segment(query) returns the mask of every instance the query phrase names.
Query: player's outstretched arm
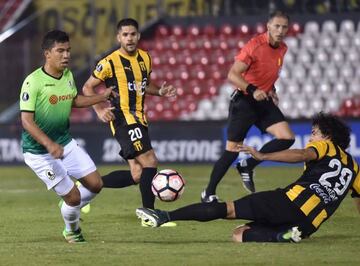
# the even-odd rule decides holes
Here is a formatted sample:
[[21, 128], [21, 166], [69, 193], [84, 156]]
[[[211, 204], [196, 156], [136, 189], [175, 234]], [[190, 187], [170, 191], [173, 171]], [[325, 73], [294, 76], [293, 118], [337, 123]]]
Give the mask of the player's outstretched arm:
[[[91, 107], [93, 107], [99, 119], [103, 122], [109, 122], [115, 119], [115, 117], [112, 111], [115, 107], [108, 107], [101, 103], [97, 103], [99, 104], [95, 104]], [[90, 77], [85, 83], [82, 89], [84, 95], [89, 96], [96, 95], [95, 88], [99, 85], [100, 85], [102, 81], [92, 76], [90, 76]]]
[[285, 162], [292, 163], [305, 162], [318, 159], [317, 158], [317, 154], [313, 148], [299, 149], [290, 149], [277, 152], [269, 153], [262, 153], [258, 151], [253, 147], [248, 146], [244, 145], [239, 145], [239, 152], [244, 152], [251, 155], [254, 159], [261, 161], [268, 160], [272, 161]]
[[63, 155], [64, 150], [62, 146], [53, 141], [38, 127], [34, 120], [34, 113], [32, 112], [21, 112], [21, 120], [23, 128], [40, 144], [45, 147], [50, 154], [55, 158], [57, 159], [62, 157]]
[[[113, 92], [113, 87], [109, 87], [111, 88], [106, 88], [105, 91], [100, 94], [90, 95], [92, 96], [77, 95], [74, 99], [73, 103], [73, 107], [79, 107], [77, 108], [87, 107], [103, 102], [107, 101], [112, 94]], [[115, 97], [116, 97], [115, 93], [114, 96]]]

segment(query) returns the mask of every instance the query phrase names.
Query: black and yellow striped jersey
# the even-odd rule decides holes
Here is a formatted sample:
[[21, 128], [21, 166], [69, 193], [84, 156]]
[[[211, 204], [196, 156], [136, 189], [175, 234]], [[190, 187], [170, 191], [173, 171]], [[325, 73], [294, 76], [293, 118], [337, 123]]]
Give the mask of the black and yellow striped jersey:
[[352, 189], [352, 197], [360, 197], [360, 180], [359, 167], [355, 160], [347, 153], [330, 141], [316, 141], [308, 144], [305, 148], [313, 148], [318, 155], [317, 159], [306, 163], [303, 175], [295, 182], [288, 186], [285, 190], [287, 197], [296, 204], [309, 219], [316, 229], [327, 219], [331, 216], [338, 207], [350, 189]]
[[114, 112], [115, 116], [114, 126], [121, 125], [129, 125], [137, 123], [147, 126], [147, 122], [144, 111], [145, 90], [150, 81], [151, 65], [151, 58], [148, 53], [140, 49], [138, 49], [135, 55], [132, 56], [126, 55], [117, 50], [100, 60], [93, 72], [93, 76], [105, 82], [106, 86], [115, 86], [115, 91], [119, 94], [118, 98], [112, 101], [112, 104], [115, 108]]

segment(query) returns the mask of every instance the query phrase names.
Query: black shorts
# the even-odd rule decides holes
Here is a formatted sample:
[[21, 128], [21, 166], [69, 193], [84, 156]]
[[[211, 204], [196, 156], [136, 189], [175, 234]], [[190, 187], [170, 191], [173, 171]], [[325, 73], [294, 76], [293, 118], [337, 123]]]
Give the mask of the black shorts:
[[302, 233], [302, 238], [307, 237], [311, 234], [316, 231], [316, 229], [301, 210], [293, 203], [289, 199], [286, 195], [284, 190], [278, 188], [277, 190], [260, 192], [248, 195], [238, 200], [234, 201], [236, 216], [237, 219], [243, 219], [253, 221], [247, 224], [251, 228], [248, 230], [269, 230], [283, 232], [297, 225]]
[[227, 140], [237, 142], [243, 141], [245, 138], [250, 128], [254, 125], [261, 130], [262, 133], [265, 133], [268, 127], [279, 122], [285, 121], [285, 117], [277, 106], [273, 102], [271, 99], [262, 101], [258, 101], [254, 100], [251, 96], [245, 95], [238, 90], [235, 97], [233, 97], [230, 103], [229, 109], [229, 113], [227, 135]]
[[151, 143], [148, 132], [148, 128], [142, 125], [137, 123], [138, 124], [125, 125], [121, 125], [115, 128], [115, 132], [114, 136], [120, 145], [121, 149], [119, 153], [125, 160], [132, 159], [152, 149]]

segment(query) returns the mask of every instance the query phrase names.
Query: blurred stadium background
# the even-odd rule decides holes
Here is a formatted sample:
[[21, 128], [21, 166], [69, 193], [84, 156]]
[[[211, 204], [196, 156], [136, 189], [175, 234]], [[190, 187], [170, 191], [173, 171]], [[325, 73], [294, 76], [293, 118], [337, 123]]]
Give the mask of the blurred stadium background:
[[[70, 34], [72, 47], [72, 67], [79, 90], [91, 72], [97, 60], [103, 55], [116, 48], [115, 27], [118, 20], [125, 17], [133, 17], [140, 22], [142, 34], [140, 47], [149, 51], [153, 59], [152, 79], [160, 84], [164, 81], [175, 85], [179, 90], [179, 97], [171, 99], [156, 97], [147, 97], [146, 110], [150, 123], [150, 131], [154, 147], [160, 162], [209, 163], [216, 161], [223, 148], [229, 96], [233, 89], [227, 82], [226, 76], [236, 54], [252, 36], [265, 31], [267, 14], [273, 10], [280, 9], [287, 11], [292, 18], [286, 42], [289, 48], [280, 77], [276, 85], [280, 100], [280, 107], [289, 119], [297, 137], [295, 145], [302, 146], [306, 142], [310, 126], [308, 118], [321, 110], [338, 114], [348, 120], [353, 130], [350, 152], [359, 160], [360, 150], [357, 144], [360, 134], [360, 1], [352, 0], [277, 0], [272, 1], [212, 0], [140, 0], [124, 1], [66, 0], [62, 1], [36, 0], [0, 0], [0, 165], [22, 164], [20, 141], [21, 126], [19, 122], [18, 99], [22, 81], [28, 74], [41, 65], [43, 60], [40, 48], [41, 39], [44, 33], [53, 28], [63, 29]], [[73, 136], [88, 150], [98, 164], [120, 162], [117, 143], [111, 137], [108, 127], [98, 121], [94, 112], [90, 109], [74, 109], [71, 119]], [[260, 147], [269, 137], [252, 129], [246, 141], [250, 144]]]

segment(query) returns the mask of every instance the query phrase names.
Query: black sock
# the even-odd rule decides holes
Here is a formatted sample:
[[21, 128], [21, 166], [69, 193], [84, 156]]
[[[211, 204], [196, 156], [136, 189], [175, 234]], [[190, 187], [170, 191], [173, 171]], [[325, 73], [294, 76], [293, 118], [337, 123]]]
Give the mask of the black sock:
[[186, 206], [167, 213], [171, 221], [180, 220], [191, 220], [202, 221], [202, 222], [226, 218], [227, 214], [227, 207], [225, 203], [212, 202], [214, 203], [198, 203]]
[[279, 232], [273, 229], [269, 228], [261, 227], [263, 228], [257, 228], [245, 230], [243, 233], [242, 240], [244, 242], [292, 242], [289, 240], [287, 240], [281, 237], [286, 232]]
[[[260, 150], [260, 152], [265, 153], [275, 152], [287, 149], [287, 148], [291, 147], [291, 145], [296, 141], [293, 139], [273, 139], [265, 144]], [[256, 160], [253, 158], [249, 158], [246, 160], [248, 168], [252, 169], [256, 167], [257, 165], [261, 163], [261, 161]]]
[[104, 176], [102, 176], [103, 183], [103, 187], [108, 188], [120, 188], [129, 186], [134, 185], [136, 184], [132, 177], [131, 172], [128, 170], [117, 170], [119, 171], [114, 171]]
[[238, 152], [232, 152], [225, 150], [221, 157], [217, 161], [214, 166], [211, 174], [209, 183], [206, 190], [207, 195], [212, 195], [216, 194], [216, 189], [218, 184], [221, 180], [233, 162], [238, 156]]
[[141, 190], [142, 201], [143, 207], [148, 208], [154, 209], [154, 205], [155, 197], [151, 189], [151, 185], [153, 177], [155, 176], [157, 172], [157, 168], [143, 168], [140, 180], [140, 192]]

